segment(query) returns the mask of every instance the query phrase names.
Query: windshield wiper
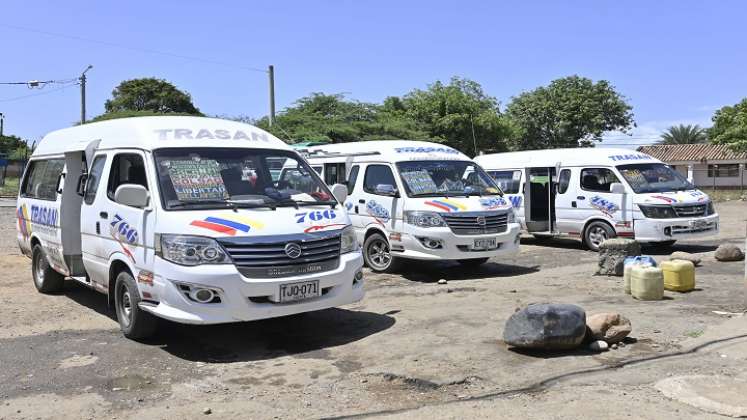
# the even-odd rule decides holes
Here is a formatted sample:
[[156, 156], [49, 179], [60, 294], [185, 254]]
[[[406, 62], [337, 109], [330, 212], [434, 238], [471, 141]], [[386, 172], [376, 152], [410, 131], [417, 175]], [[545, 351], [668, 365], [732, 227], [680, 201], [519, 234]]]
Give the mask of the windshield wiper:
[[181, 200], [175, 203], [169, 204], [169, 208], [180, 208], [195, 205], [199, 206], [204, 205], [222, 205], [225, 207], [235, 207], [234, 204], [226, 200], [217, 200], [211, 199], [209, 200]]

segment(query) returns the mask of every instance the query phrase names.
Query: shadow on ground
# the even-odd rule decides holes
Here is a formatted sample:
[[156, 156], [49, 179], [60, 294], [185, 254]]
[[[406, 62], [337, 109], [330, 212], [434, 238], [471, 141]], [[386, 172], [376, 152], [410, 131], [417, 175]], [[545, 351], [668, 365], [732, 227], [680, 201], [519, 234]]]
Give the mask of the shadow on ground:
[[475, 280], [491, 278], [510, 277], [530, 274], [539, 271], [539, 266], [525, 266], [493, 263], [492, 261], [475, 267], [471, 267], [463, 266], [457, 263], [449, 262], [418, 262], [411, 263], [400, 273], [402, 277], [408, 280], [417, 282], [430, 283], [443, 279], [450, 281]]
[[[325, 310], [277, 318], [249, 322], [211, 325], [192, 325], [180, 324], [158, 319], [159, 327], [156, 336], [141, 343], [151, 346], [156, 346], [177, 357], [191, 361], [218, 362], [252, 361], [320, 350], [353, 342], [387, 329], [395, 324], [395, 319], [387, 314], [333, 308]], [[66, 284], [64, 295], [74, 301], [116, 321], [115, 310], [108, 306], [104, 295], [76, 284]]]
[[264, 360], [288, 355], [308, 353], [354, 342], [385, 330], [394, 325], [396, 321], [393, 317], [375, 313], [334, 308], [315, 312], [252, 322], [203, 326], [178, 324], [161, 320], [158, 335], [152, 339], [143, 343], [158, 346], [163, 350], [179, 358], [190, 361], [214, 362], [212, 363]]

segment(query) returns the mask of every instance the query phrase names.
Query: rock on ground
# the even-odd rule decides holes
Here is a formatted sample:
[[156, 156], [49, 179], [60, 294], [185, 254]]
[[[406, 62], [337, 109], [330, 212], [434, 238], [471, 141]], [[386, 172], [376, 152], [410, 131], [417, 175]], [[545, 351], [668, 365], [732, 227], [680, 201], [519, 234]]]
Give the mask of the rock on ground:
[[599, 248], [599, 267], [597, 273], [599, 275], [607, 275], [622, 276], [624, 271], [624, 259], [629, 256], [637, 256], [641, 255], [641, 245], [636, 241], [630, 239], [618, 238], [614, 238], [604, 241]]
[[704, 411], [732, 417], [747, 417], [747, 403], [744, 397], [747, 393], [747, 381], [724, 376], [693, 375], [668, 378], [657, 383], [655, 387], [666, 396], [670, 398], [692, 406]]
[[609, 344], [618, 343], [628, 336], [632, 330], [632, 326], [629, 320], [625, 317], [618, 313], [601, 313], [588, 316], [586, 322], [588, 329], [588, 334], [595, 340], [602, 340]]
[[582, 343], [586, 332], [586, 316], [584, 310], [576, 305], [562, 304], [533, 304], [513, 314], [506, 322], [503, 334], [504, 341], [510, 346], [530, 349], [553, 350], [564, 350], [576, 348]]
[[721, 244], [716, 250], [715, 254], [715, 258], [719, 261], [740, 261], [744, 259], [745, 255], [744, 253], [738, 246], [730, 244]]
[[681, 251], [677, 251], [670, 254], [669, 260], [684, 260], [692, 262], [696, 266], [700, 265], [701, 261], [701, 258], [693, 254]]

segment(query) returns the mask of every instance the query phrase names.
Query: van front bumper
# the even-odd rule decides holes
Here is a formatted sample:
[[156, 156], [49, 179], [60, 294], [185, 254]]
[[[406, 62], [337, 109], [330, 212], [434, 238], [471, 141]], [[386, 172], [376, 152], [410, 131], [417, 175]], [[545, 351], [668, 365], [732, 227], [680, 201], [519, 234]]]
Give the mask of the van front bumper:
[[639, 219], [634, 221], [635, 239], [642, 242], [659, 242], [692, 238], [714, 236], [719, 233], [719, 218], [718, 213], [710, 216], [686, 219], [681, 218], [675, 219]]
[[[519, 245], [520, 225], [516, 223], [510, 223], [505, 232], [493, 234], [471, 235], [455, 235], [449, 227], [429, 228], [420, 228], [408, 225], [405, 232], [402, 232], [400, 240], [395, 240], [398, 236], [390, 234], [389, 238], [392, 255], [398, 257], [422, 260], [454, 260], [480, 258], [489, 258], [503, 256], [511, 256], [518, 253]], [[497, 248], [488, 250], [473, 250], [475, 240], [496, 238]], [[439, 241], [442, 247], [433, 249], [426, 246], [429, 240]]]
[[[333, 270], [315, 274], [281, 278], [251, 279], [242, 276], [234, 265], [205, 265], [190, 267], [184, 267], [156, 258], [152, 286], [137, 282], [144, 300], [140, 305], [141, 308], [159, 317], [180, 323], [191, 324], [211, 324], [258, 320], [326, 309], [360, 301], [364, 295], [363, 279], [356, 280], [356, 274], [362, 270], [363, 260], [361, 251], [341, 254], [339, 266]], [[276, 303], [281, 284], [319, 280], [320, 296], [302, 301], [283, 303]], [[179, 287], [179, 285], [202, 286], [218, 291], [220, 303], [199, 303], [189, 299]]]

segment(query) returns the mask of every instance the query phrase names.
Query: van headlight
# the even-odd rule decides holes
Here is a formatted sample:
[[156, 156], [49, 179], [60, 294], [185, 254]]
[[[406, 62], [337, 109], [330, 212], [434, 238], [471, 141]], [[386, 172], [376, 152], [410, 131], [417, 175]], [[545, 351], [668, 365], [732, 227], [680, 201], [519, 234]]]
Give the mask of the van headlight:
[[405, 211], [404, 216], [405, 222], [412, 225], [420, 227], [445, 227], [446, 224], [439, 214], [435, 212], [423, 211]]
[[196, 236], [169, 234], [156, 234], [155, 247], [156, 245], [155, 254], [166, 260], [178, 264], [188, 266], [194, 266], [204, 264], [230, 264], [231, 260], [224, 250], [216, 240], [211, 238]]
[[709, 215], [713, 215], [716, 213], [715, 210], [714, 205], [712, 201], [709, 201], [707, 205], [706, 215], [711, 216]]
[[507, 214], [507, 223], [512, 224], [510, 223], [515, 223], [516, 219], [515, 212], [513, 208], [510, 208]]
[[639, 205], [638, 206], [645, 217], [653, 219], [669, 219], [678, 217], [676, 213], [672, 207], [667, 205]]
[[342, 230], [341, 237], [341, 252], [342, 254], [350, 252], [357, 251], [359, 247], [355, 230], [353, 226], [348, 226]]

